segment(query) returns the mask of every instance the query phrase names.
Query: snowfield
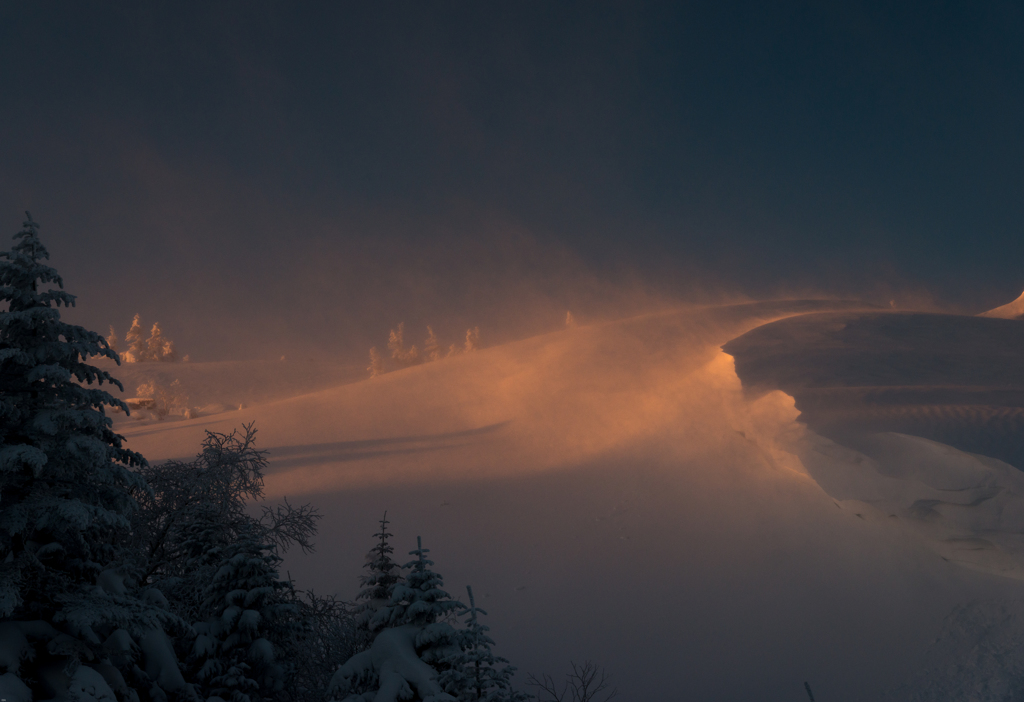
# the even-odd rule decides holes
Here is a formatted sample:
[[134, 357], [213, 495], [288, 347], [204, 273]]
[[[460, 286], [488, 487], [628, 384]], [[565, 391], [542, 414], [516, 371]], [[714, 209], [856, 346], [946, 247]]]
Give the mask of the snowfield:
[[[990, 434], [990, 455], [957, 439], [986, 424], [983, 407], [1011, 410], [1024, 389], [1019, 320], [880, 314], [853, 303], [789, 301], [685, 309], [560, 331], [346, 384], [352, 368], [308, 379], [288, 360], [296, 394], [251, 392], [243, 407], [182, 421], [117, 419], [117, 430], [152, 462], [195, 455], [205, 429], [224, 432], [255, 421], [261, 446], [271, 452], [267, 494], [317, 504], [324, 514], [316, 555], [288, 555], [287, 568], [300, 587], [352, 597], [378, 518], [388, 509], [398, 552], [413, 550], [419, 534], [453, 594], [472, 584], [502, 654], [524, 673], [562, 675], [571, 660], [592, 659], [610, 672], [623, 700], [800, 700], [807, 680], [817, 700], [1004, 700], [1020, 691], [1024, 561], [1024, 476], [1012, 463], [1015, 434]], [[253, 375], [224, 365], [221, 373], [200, 370], [205, 404], [233, 408]], [[880, 382], [879, 373], [892, 366], [894, 348], [908, 367], [929, 372]], [[898, 336], [927, 329], [927, 354]], [[879, 386], [904, 393], [898, 401], [873, 401]], [[969, 333], [974, 322], [997, 324], [984, 334]], [[149, 363], [123, 369], [139, 375]], [[1007, 353], [991, 352], [1001, 338]]]

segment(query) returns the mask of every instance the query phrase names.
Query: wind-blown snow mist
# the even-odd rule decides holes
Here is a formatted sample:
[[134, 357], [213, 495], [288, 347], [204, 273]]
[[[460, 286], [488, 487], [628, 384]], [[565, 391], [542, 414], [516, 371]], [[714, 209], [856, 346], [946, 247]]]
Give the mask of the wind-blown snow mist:
[[291, 574], [305, 584], [351, 597], [374, 522], [386, 508], [394, 519], [398, 548], [421, 535], [453, 589], [469, 583], [481, 594], [502, 653], [528, 672], [559, 674], [571, 659], [592, 658], [609, 668], [625, 698], [795, 699], [808, 679], [819, 697], [844, 701], [876, 698], [920, 670], [946, 614], [960, 601], [1010, 596], [1018, 586], [985, 566], [969, 571], [935, 552], [936, 533], [891, 523], [857, 496], [832, 495], [818, 465], [807, 465], [805, 447], [833, 445], [798, 423], [793, 399], [779, 390], [758, 396], [746, 393], [722, 344], [774, 319], [802, 313], [856, 307], [828, 302], [790, 302], [688, 308], [555, 332], [247, 409], [165, 426], [122, 424], [130, 445], [154, 460], [193, 453], [205, 428], [224, 431], [254, 420], [271, 458], [268, 493], [313, 501], [326, 512], [318, 555], [290, 563]]

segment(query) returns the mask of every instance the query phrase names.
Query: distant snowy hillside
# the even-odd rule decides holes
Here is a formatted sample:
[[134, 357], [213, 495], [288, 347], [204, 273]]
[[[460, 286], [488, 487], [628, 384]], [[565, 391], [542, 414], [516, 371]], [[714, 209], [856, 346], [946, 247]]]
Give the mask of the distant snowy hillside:
[[[205, 416], [238, 409], [239, 405], [250, 406], [361, 380], [367, 376], [362, 364], [329, 363], [322, 360], [295, 359], [276, 361], [182, 362], [172, 363], [148, 362], [115, 364], [105, 360], [98, 364], [113, 373], [123, 384], [125, 392], [119, 393], [115, 387], [112, 393], [122, 399], [137, 397], [140, 386], [155, 383], [158, 388], [170, 388], [177, 381], [183, 400], [195, 416]], [[137, 412], [129, 421], [152, 420], [151, 413]], [[173, 421], [173, 416], [164, 421]]]
[[[377, 520], [387, 508], [397, 551], [412, 550], [420, 534], [453, 592], [472, 584], [502, 654], [525, 671], [561, 676], [571, 660], [592, 659], [609, 670], [623, 700], [800, 700], [807, 680], [821, 702], [874, 700], [948, 662], [943, 651], [960, 651], [970, 633], [949, 625], [947, 615], [965, 604], [1020, 601], [1021, 583], [993, 572], [1020, 565], [1014, 552], [964, 569], [934, 547], [941, 535], [928, 519], [890, 518], [862, 494], [834, 496], [836, 480], [859, 490], [858, 475], [919, 484], [882, 495], [911, 514], [917, 492], [1001, 490], [1007, 511], [984, 517], [1011, 520], [1019, 487], [1014, 468], [934, 442], [897, 433], [870, 458], [800, 424], [793, 397], [778, 389], [745, 390], [723, 345], [765, 324], [809, 314], [864, 311], [857, 303], [793, 301], [685, 309], [561, 331], [347, 384], [193, 420], [119, 425], [130, 446], [154, 460], [194, 455], [205, 428], [223, 431], [255, 420], [261, 447], [271, 450], [267, 493], [312, 500], [326, 512], [316, 555], [289, 555], [288, 569], [300, 586], [351, 597]], [[986, 356], [991, 378], [1017, 377], [1016, 356]], [[1005, 699], [964, 696], [945, 677], [931, 675], [947, 694], [933, 699]], [[957, 373], [956, 358], [974, 358], [966, 345], [966, 354], [949, 354], [935, 373]], [[966, 675], [986, 675], [1002, 658], [982, 658]], [[931, 644], [944, 635], [958, 642], [944, 649]], [[784, 351], [793, 341], [765, 341]], [[945, 463], [923, 460], [933, 452]]]

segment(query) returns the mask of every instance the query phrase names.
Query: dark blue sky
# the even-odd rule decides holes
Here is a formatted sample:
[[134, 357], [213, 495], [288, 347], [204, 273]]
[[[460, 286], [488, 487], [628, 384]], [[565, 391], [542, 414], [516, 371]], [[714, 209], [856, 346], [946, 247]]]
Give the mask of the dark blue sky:
[[406, 313], [427, 319], [431, 306], [448, 306], [454, 327], [482, 312], [473, 305], [528, 294], [512, 279], [531, 278], [545, 298], [584, 307], [602, 280], [643, 280], [655, 289], [684, 296], [711, 289], [756, 295], [805, 290], [936, 301], [972, 312], [1007, 301], [1024, 289], [1024, 10], [1020, 3], [556, 3], [38, 3], [0, 4], [0, 222], [13, 234], [30, 207], [71, 289], [88, 301], [87, 321], [102, 327], [133, 312], [174, 321], [192, 346], [231, 347], [210, 330], [216, 319], [244, 306], [266, 310], [267, 333], [292, 336], [333, 323], [331, 314], [287, 312], [296, 306], [369, 309], [390, 324]]

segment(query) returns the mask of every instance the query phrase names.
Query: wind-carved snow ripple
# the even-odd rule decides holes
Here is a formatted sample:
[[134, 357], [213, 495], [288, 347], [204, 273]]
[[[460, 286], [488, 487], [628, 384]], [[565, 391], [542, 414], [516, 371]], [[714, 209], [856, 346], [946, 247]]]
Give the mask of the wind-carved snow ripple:
[[382, 439], [359, 440], [272, 447], [270, 469], [275, 472], [328, 462], [341, 463], [402, 454], [415, 454], [443, 450], [465, 445], [498, 432], [510, 422], [500, 422], [469, 430], [422, 435], [399, 436]]

